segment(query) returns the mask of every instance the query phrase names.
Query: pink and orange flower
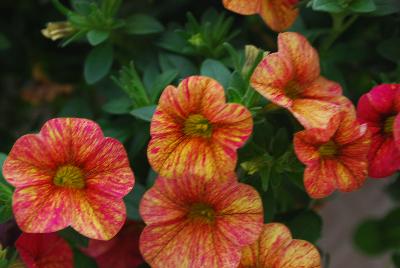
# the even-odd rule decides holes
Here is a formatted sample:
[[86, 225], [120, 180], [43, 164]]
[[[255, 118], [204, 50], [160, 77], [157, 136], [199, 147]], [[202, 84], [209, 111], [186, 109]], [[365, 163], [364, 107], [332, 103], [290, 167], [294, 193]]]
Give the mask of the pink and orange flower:
[[131, 190], [134, 184], [134, 178], [123, 144], [112, 138], [105, 138], [99, 126], [90, 120], [74, 118], [58, 118], [46, 122], [39, 134], [28, 134], [17, 140], [3, 166], [3, 175], [8, 182], [16, 188], [13, 197], [13, 210], [15, 218], [19, 226], [24, 232], [33, 233], [45, 233], [54, 232], [70, 226], [80, 233], [90, 238], [105, 240], [111, 239], [121, 228], [125, 221], [126, 211], [122, 198]]
[[293, 24], [296, 19], [298, 15], [298, 10], [296, 7], [298, 0], [223, 0], [224, 7], [228, 9], [239, 14], [248, 15], [259, 14], [268, 26], [273, 30], [278, 32], [283, 31], [289, 28]]
[[342, 92], [340, 85], [321, 76], [320, 71], [319, 57], [316, 51], [303, 36], [297, 33], [287, 32], [279, 34], [278, 39], [278, 52], [267, 55], [260, 63], [255, 70], [251, 78], [251, 84], [259, 93], [272, 102], [289, 110], [305, 128], [325, 128], [331, 117], [337, 113], [340, 109], [338, 102]]
[[67, 242], [65, 241], [55, 233], [43, 234], [34, 234], [22, 233], [15, 244], [17, 250], [23, 262], [27, 268], [73, 268], [73, 253]]
[[357, 115], [360, 122], [366, 123], [371, 133], [371, 146], [368, 157], [369, 163], [369, 176], [376, 178], [380, 178], [389, 176], [395, 172], [400, 168], [400, 84], [383, 84], [373, 88], [371, 91], [363, 95], [359, 100], [357, 110]]
[[366, 124], [360, 125], [353, 114], [346, 112], [341, 112], [332, 117], [326, 129], [316, 128], [301, 131], [295, 134], [294, 139], [294, 147], [296, 154], [300, 161], [306, 165], [304, 176], [304, 182], [306, 190], [312, 198], [322, 198], [328, 196], [336, 189], [346, 192], [354, 191], [362, 186], [367, 176], [368, 163], [367, 158], [368, 152], [370, 145], [370, 136]]
[[302, 240], [292, 239], [290, 231], [285, 225], [277, 223], [264, 224], [262, 232], [258, 240], [250, 246], [245, 247], [242, 251], [242, 255], [240, 264], [238, 268], [247, 268], [251, 267], [264, 268], [296, 268], [300, 267], [305, 268], [321, 268], [321, 259], [318, 250], [309, 242]]
[[240, 260], [242, 248], [256, 241], [263, 227], [263, 212], [261, 199], [257, 191], [248, 185], [239, 183], [233, 178], [225, 182], [218, 180], [207, 180], [203, 177], [188, 176], [172, 179], [159, 177], [152, 188], [144, 195], [140, 205], [140, 214], [147, 225], [140, 238], [140, 249], [145, 260], [154, 268], [161, 267], [217, 267], [221, 268], [228, 267], [238, 267]]
[[104, 241], [91, 239], [89, 242], [88, 248], [83, 248], [82, 251], [87, 255], [94, 258], [99, 268], [132, 268], [139, 267], [144, 261], [139, 250], [139, 238], [144, 226], [143, 223], [128, 221], [117, 235], [112, 239], [108, 241]]
[[151, 140], [149, 144], [147, 153], [149, 161], [154, 170], [164, 177], [179, 177], [186, 173], [203, 176], [207, 179], [217, 178], [224, 180], [234, 172], [237, 160], [237, 149], [242, 146], [251, 134], [253, 123], [251, 114], [244, 106], [237, 104], [226, 104], [224, 90], [220, 84], [211, 78], [199, 76], [193, 76], [183, 80], [178, 87], [168, 86], [163, 92], [151, 123]]

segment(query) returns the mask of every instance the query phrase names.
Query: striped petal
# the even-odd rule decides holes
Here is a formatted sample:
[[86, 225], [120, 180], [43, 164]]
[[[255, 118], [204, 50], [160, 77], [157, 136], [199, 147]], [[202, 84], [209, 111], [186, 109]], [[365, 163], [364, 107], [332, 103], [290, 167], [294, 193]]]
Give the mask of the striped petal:
[[300, 34], [292, 32], [287, 32], [279, 34], [278, 39], [278, 51], [288, 58], [292, 62], [294, 71], [294, 75], [299, 84], [307, 84], [314, 81], [318, 78], [320, 74], [320, 70], [319, 57], [317, 52], [310, 44], [305, 37]]
[[323, 198], [333, 193], [336, 188], [336, 177], [335, 173], [337, 161], [328, 159], [326, 160], [320, 161], [320, 163], [311, 166], [307, 166], [304, 172], [304, 185], [307, 192], [310, 197], [316, 199]]
[[260, 9], [261, 1], [259, 0], [223, 0], [223, 4], [226, 9], [230, 10], [239, 14], [246, 15], [250, 15], [258, 13]]
[[370, 177], [377, 178], [382, 178], [387, 177], [391, 175], [397, 171], [400, 167], [400, 152], [395, 144], [394, 139], [390, 137], [385, 137], [379, 134], [377, 134], [372, 136], [371, 141], [371, 147], [369, 151], [368, 157], [369, 161], [369, 168], [368, 173]]
[[239, 268], [253, 267], [268, 268], [272, 267], [277, 268], [293, 268], [297, 267], [310, 268], [317, 268], [321, 267], [321, 260], [318, 250], [310, 243], [306, 241], [293, 239], [288, 228], [282, 224], [276, 223], [271, 223], [269, 224], [265, 224], [262, 232], [257, 242], [245, 248], [242, 252], [242, 259]]
[[306, 129], [313, 128], [327, 128], [328, 124], [332, 117], [340, 111], [340, 106], [329, 102], [313, 99], [295, 99], [293, 103], [292, 107], [289, 109], [292, 113], [297, 119]]
[[293, 1], [281, 0], [270, 0], [266, 1], [261, 1], [261, 9], [260, 14], [263, 19], [269, 27], [273, 30], [277, 32], [281, 32], [291, 27], [295, 21], [298, 15], [298, 10], [295, 6], [295, 4], [291, 3]]

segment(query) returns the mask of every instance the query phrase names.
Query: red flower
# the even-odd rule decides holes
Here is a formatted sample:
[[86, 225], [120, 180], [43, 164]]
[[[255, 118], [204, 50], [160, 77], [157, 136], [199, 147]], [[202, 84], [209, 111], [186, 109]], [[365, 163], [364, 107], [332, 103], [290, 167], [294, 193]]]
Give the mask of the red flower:
[[22, 260], [28, 268], [73, 268], [73, 253], [67, 242], [65, 241], [55, 233], [43, 234], [33, 234], [23, 233], [18, 239], [15, 244], [18, 252]]
[[400, 110], [400, 84], [383, 84], [373, 88], [371, 91], [361, 97], [358, 103], [357, 110], [357, 115], [359, 120], [366, 123], [372, 135], [371, 147], [368, 155], [369, 165], [369, 176], [376, 178], [380, 178], [389, 176], [398, 170], [400, 166], [400, 118], [399, 114]]
[[140, 223], [132, 221], [129, 221], [117, 235], [112, 239], [108, 241], [104, 241], [91, 239], [87, 248], [81, 250], [89, 256], [95, 259], [99, 268], [135, 268], [144, 262], [139, 250], [139, 238], [144, 226]]

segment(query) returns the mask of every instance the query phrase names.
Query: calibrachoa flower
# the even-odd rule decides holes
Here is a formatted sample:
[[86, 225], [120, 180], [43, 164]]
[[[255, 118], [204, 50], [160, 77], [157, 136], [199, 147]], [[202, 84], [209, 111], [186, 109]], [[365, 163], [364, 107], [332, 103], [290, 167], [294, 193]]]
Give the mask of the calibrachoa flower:
[[262, 232], [258, 240], [250, 246], [245, 247], [242, 252], [242, 256], [240, 264], [238, 268], [248, 268], [252, 267], [263, 268], [321, 268], [321, 259], [318, 250], [309, 242], [302, 240], [293, 239], [289, 230], [285, 225], [277, 223], [264, 224]]
[[392, 174], [400, 168], [400, 118], [399, 114], [400, 110], [400, 84], [383, 84], [373, 88], [369, 93], [363, 95], [359, 100], [357, 110], [357, 115], [360, 121], [367, 123], [369, 129], [372, 135], [371, 142], [371, 146], [368, 157], [369, 163], [369, 174], [371, 177], [378, 178], [386, 177]]
[[73, 268], [73, 253], [67, 242], [65, 241], [55, 233], [43, 234], [33, 234], [23, 233], [16, 242], [15, 245], [20, 256], [25, 265], [29, 268], [69, 268]]
[[24, 232], [35, 233], [45, 233], [58, 231], [70, 225], [77, 231], [90, 238], [106, 240], [112, 238], [121, 228], [125, 221], [126, 211], [122, 198], [133, 188], [134, 178], [123, 144], [112, 138], [105, 138], [99, 126], [90, 120], [74, 118], [58, 118], [46, 122], [39, 134], [28, 134], [17, 140], [3, 166], [3, 173], [6, 180], [16, 188], [13, 197], [13, 212], [18, 225]]
[[237, 160], [237, 148], [241, 147], [251, 134], [253, 125], [251, 113], [242, 105], [225, 103], [224, 90], [220, 84], [211, 78], [199, 76], [193, 76], [183, 80], [178, 87], [168, 86], [161, 95], [158, 106], [152, 119], [150, 132], [152, 138], [149, 144], [147, 153], [150, 164], [161, 176], [169, 177], [180, 176], [187, 172], [210, 179], [214, 177], [222, 180], [226, 179], [229, 174], [234, 172]]
[[352, 114], [345, 112], [340, 112], [331, 119], [326, 129], [317, 128], [301, 131], [295, 134], [294, 139], [294, 148], [297, 156], [306, 166], [304, 174], [304, 181], [305, 187], [309, 195], [313, 198], [322, 198], [331, 194], [336, 188], [341, 191], [348, 192], [353, 191], [361, 187], [367, 176], [367, 171], [368, 165], [367, 156], [370, 144], [370, 136], [366, 124], [360, 125]]
[[178, 267], [182, 268], [189, 267], [193, 268], [200, 267], [238, 267], [242, 248], [256, 241], [262, 229], [263, 223], [263, 210], [260, 196], [251, 186], [237, 182], [234, 178], [225, 182], [218, 180], [207, 181], [204, 177], [189, 176], [172, 179], [160, 177], [156, 180], [155, 184], [144, 196], [140, 205], [140, 214], [147, 225], [140, 238], [140, 249], [145, 260], [153, 267]]
[[87, 248], [82, 249], [83, 252], [89, 256], [95, 259], [99, 268], [135, 268], [144, 262], [139, 250], [139, 240], [140, 234], [143, 229], [144, 224], [132, 221], [128, 221], [119, 233], [112, 239], [108, 241], [94, 240], [90, 240]]
[[320, 71], [319, 58], [317, 52], [302, 35], [295, 33], [287, 32], [279, 34], [278, 39], [278, 52], [267, 55], [260, 63], [255, 70], [251, 78], [251, 85], [261, 94], [272, 102], [289, 110], [299, 121], [306, 128], [314, 128], [316, 127], [325, 128], [331, 117], [339, 111], [339, 106], [335, 103], [342, 92], [340, 85], [321, 76]]
[[278, 32], [283, 31], [287, 29], [293, 24], [296, 19], [298, 15], [298, 9], [295, 7], [299, 0], [223, 0], [223, 3], [226, 8], [234, 12], [244, 15], [248, 15], [259, 14], [263, 19], [268, 26], [273, 30]]

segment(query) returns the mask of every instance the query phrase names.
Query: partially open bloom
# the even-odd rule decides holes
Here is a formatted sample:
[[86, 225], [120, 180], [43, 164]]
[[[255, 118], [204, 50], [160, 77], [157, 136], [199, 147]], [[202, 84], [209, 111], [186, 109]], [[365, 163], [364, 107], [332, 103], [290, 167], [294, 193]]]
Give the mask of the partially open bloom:
[[147, 153], [150, 164], [161, 176], [168, 177], [181, 176], [187, 172], [200, 176], [205, 176], [206, 179], [217, 178], [224, 181], [235, 170], [237, 159], [236, 149], [241, 147], [251, 134], [253, 125], [251, 113], [243, 106], [238, 104], [226, 104], [224, 90], [220, 84], [211, 78], [199, 76], [193, 76], [183, 80], [178, 87], [168, 86], [163, 92], [152, 120], [150, 133], [152, 138], [149, 144]]
[[3, 174], [6, 180], [16, 188], [13, 197], [13, 212], [18, 225], [24, 232], [33, 233], [45, 233], [57, 231], [71, 225], [75, 230], [90, 238], [105, 240], [111, 239], [121, 228], [125, 221], [126, 211], [122, 198], [133, 188], [134, 178], [123, 144], [112, 138], [105, 138], [99, 126], [91, 120], [72, 118], [59, 118], [47, 121], [38, 134], [28, 134], [17, 140], [3, 166]]
[[43, 35], [47, 38], [52, 40], [53, 41], [67, 37], [71, 35], [76, 32], [76, 29], [67, 21], [63, 21], [59, 22], [51, 22], [47, 23], [46, 28], [41, 31]]
[[137, 267], [144, 262], [139, 250], [139, 240], [140, 234], [143, 229], [143, 223], [140, 223], [132, 221], [128, 221], [119, 233], [112, 239], [108, 241], [104, 241], [91, 239], [87, 248], [82, 249], [83, 252], [96, 260], [97, 266], [100, 268], [132, 268]]
[[357, 115], [360, 122], [366, 123], [371, 133], [371, 146], [368, 157], [369, 163], [369, 176], [376, 178], [388, 177], [400, 168], [400, 93], [400, 84], [383, 84], [373, 88], [371, 91], [363, 95], [359, 100], [357, 108]]
[[262, 95], [274, 103], [287, 109], [294, 115], [305, 128], [325, 128], [331, 117], [340, 110], [339, 105], [335, 103], [342, 92], [340, 85], [321, 76], [320, 71], [319, 58], [317, 52], [302, 35], [295, 33], [288, 32], [279, 34], [278, 39], [278, 52], [267, 55], [260, 63], [255, 70], [251, 78], [251, 85]]
[[268, 26], [273, 30], [278, 32], [283, 31], [287, 29], [293, 24], [296, 19], [298, 15], [298, 9], [295, 7], [299, 0], [223, 0], [223, 3], [226, 8], [234, 12], [244, 15], [248, 15], [259, 14]]
[[277, 223], [264, 224], [262, 232], [258, 240], [251, 245], [244, 248], [242, 252], [242, 256], [240, 264], [238, 268], [300, 268], [321, 268], [321, 259], [318, 250], [309, 242], [302, 240], [293, 239], [289, 230], [285, 225]]
[[23, 233], [18, 239], [15, 244], [17, 250], [22, 260], [27, 268], [46, 268], [50, 267], [57, 268], [73, 268], [73, 253], [67, 242], [65, 241], [55, 233], [43, 234], [33, 234]]
[[153, 267], [178, 267], [182, 268], [213, 267], [223, 268], [228, 267], [238, 267], [242, 248], [256, 241], [262, 229], [263, 223], [263, 210], [260, 196], [251, 186], [237, 182], [234, 178], [225, 182], [218, 180], [207, 181], [204, 177], [187, 176], [174, 179], [168, 179], [160, 177], [156, 180], [155, 184], [144, 196], [140, 205], [140, 214], [147, 225], [140, 238], [140, 249], [145, 260]]
[[330, 121], [326, 129], [317, 128], [301, 131], [295, 134], [294, 139], [294, 148], [297, 156], [306, 166], [304, 174], [304, 182], [306, 190], [312, 198], [322, 198], [328, 196], [336, 189], [346, 192], [354, 191], [362, 186], [367, 176], [368, 163], [367, 156], [370, 144], [370, 136], [366, 124], [360, 125], [355, 119], [353, 115], [346, 112], [341, 112], [334, 116]]

